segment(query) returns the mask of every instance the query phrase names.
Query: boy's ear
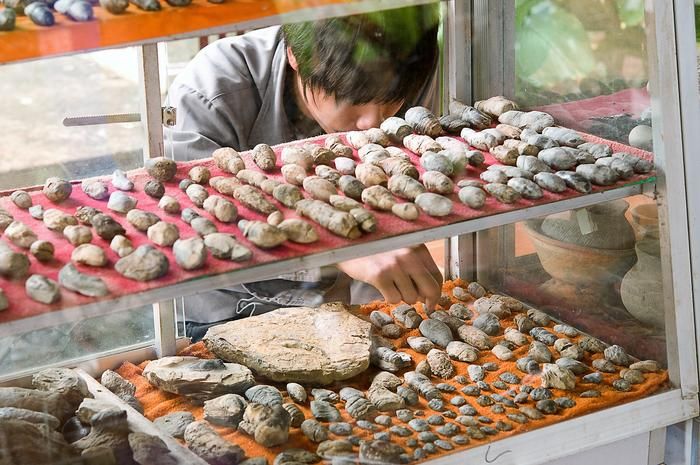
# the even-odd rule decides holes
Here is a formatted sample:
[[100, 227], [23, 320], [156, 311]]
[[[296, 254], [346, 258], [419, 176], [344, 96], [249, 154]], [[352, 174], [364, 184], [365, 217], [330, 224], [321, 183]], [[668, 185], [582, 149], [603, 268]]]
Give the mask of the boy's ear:
[[298, 63], [294, 54], [292, 51], [291, 47], [287, 47], [286, 49], [288, 61], [291, 67], [296, 71], [298, 71]]

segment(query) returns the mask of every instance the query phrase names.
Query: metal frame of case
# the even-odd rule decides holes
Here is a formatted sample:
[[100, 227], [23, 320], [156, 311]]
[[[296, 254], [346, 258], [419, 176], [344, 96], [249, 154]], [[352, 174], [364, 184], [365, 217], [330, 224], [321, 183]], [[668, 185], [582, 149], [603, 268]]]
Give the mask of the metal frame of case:
[[[673, 390], [430, 461], [436, 465], [466, 463], [534, 465], [643, 433], [651, 433], [653, 447], [664, 448], [666, 426], [679, 424], [669, 431], [669, 437], [683, 452], [666, 458], [666, 464], [696, 463], [696, 438], [700, 437], [694, 418], [700, 413], [698, 402], [698, 356], [700, 315], [693, 310], [700, 307], [700, 289], [697, 284], [700, 267], [700, 185], [691, 181], [700, 178], [700, 165], [691, 150], [700, 145], [700, 112], [695, 68], [687, 57], [695, 57], [693, 0], [646, 0], [654, 119], [657, 177], [653, 191], [660, 208], [661, 235], [669, 353], [669, 370]], [[78, 366], [95, 375], [125, 360], [136, 361], [175, 353], [186, 340], [177, 338], [174, 295], [181, 296], [239, 282], [251, 281], [295, 269], [318, 266], [446, 237], [446, 269], [451, 277], [470, 279], [482, 276], [490, 262], [478, 249], [502, 250], [505, 255], [512, 241], [512, 233], [494, 234], [489, 228], [651, 191], [648, 187], [637, 185], [455, 224], [261, 266], [135, 295], [107, 303], [54, 312], [43, 317], [2, 325], [0, 335], [118, 311], [154, 302], [155, 343], [121, 348], [108, 353], [66, 361], [61, 365]], [[514, 22], [515, 0], [441, 0], [446, 20], [444, 32], [446, 57], [443, 72], [446, 93], [443, 104], [453, 98], [467, 101], [499, 94], [511, 96], [514, 88]], [[142, 43], [140, 62], [144, 103], [142, 110], [148, 140], [145, 157], [162, 155], [163, 144], [157, 44]], [[313, 9], [313, 18], [365, 12], [378, 8], [375, 1], [364, 1], [343, 5]], [[229, 27], [226, 32], [308, 18], [309, 13], [302, 10], [294, 14], [266, 18]], [[378, 4], [381, 9], [431, 2], [427, 0], [384, 0]], [[30, 373], [18, 373], [0, 382], [17, 382]], [[220, 28], [198, 31], [198, 35], [222, 32]], [[557, 447], [541, 447], [556, 437]]]

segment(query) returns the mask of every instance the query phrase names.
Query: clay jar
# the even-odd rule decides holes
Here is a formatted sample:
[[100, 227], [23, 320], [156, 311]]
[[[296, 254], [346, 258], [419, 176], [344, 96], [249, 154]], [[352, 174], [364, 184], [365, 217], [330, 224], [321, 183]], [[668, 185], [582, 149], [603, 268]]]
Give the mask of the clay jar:
[[652, 239], [638, 241], [635, 247], [637, 255], [637, 262], [623, 278], [620, 289], [621, 298], [625, 307], [630, 314], [640, 321], [656, 328], [664, 328], [664, 301], [659, 241]]

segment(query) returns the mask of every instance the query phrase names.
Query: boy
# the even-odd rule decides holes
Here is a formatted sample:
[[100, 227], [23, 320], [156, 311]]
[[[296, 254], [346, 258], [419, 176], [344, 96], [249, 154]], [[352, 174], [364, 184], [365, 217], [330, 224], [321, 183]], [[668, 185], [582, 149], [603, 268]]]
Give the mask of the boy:
[[[185, 160], [209, 157], [216, 148], [227, 146], [242, 151], [252, 149], [258, 142], [273, 145], [329, 133], [378, 127], [384, 119], [417, 104], [430, 105], [437, 60], [438, 3], [367, 14], [273, 27], [218, 41], [203, 49], [177, 78], [169, 90], [168, 101], [178, 112], [177, 125], [166, 133], [166, 145], [170, 145], [176, 159]], [[185, 298], [189, 334], [197, 341], [213, 322], [265, 312], [284, 306], [316, 306], [325, 301], [363, 302], [382, 296], [391, 303], [423, 301], [432, 307], [440, 296], [442, 277], [424, 245], [340, 263], [335, 267], [307, 270], [269, 280], [246, 284]], [[351, 285], [351, 278], [373, 286]]]

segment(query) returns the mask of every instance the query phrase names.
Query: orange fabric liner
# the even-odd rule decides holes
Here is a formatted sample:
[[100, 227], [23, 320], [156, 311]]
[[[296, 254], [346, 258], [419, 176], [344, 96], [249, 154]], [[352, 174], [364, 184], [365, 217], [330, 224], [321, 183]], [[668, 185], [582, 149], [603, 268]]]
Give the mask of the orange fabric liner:
[[[494, 414], [489, 407], [482, 407], [477, 404], [474, 397], [464, 396], [459, 390], [463, 387], [452, 379], [443, 381], [456, 387], [456, 393], [443, 393], [446, 407], [459, 415], [458, 408], [450, 404], [448, 400], [457, 395], [462, 396], [482, 415], [490, 417], [495, 422], [502, 420], [511, 424], [514, 429], [480, 440], [470, 439], [470, 443], [448, 452], [440, 450], [428, 458], [445, 455], [541, 427], [546, 426], [608, 407], [614, 406], [650, 395], [666, 384], [668, 377], [666, 371], [645, 374], [645, 383], [632, 386], [631, 392], [619, 392], [612, 389], [611, 384], [619, 375], [603, 373], [603, 382], [599, 385], [581, 383], [578, 376], [575, 392], [552, 389], [555, 398], [568, 396], [577, 403], [573, 408], [561, 410], [557, 415], [546, 415], [542, 420], [530, 420], [525, 424], [514, 423], [503, 414]], [[203, 418], [203, 408], [192, 404], [182, 396], [164, 392], [150, 385], [141, 373], [149, 361], [136, 365], [126, 362], [116, 371], [137, 386], [136, 397], [142, 402], [146, 417], [151, 420], [175, 411], [191, 411], [198, 420]], [[299, 428], [291, 428], [288, 444], [273, 448], [264, 448], [247, 435], [229, 428], [214, 427], [224, 438], [237, 444], [244, 449], [248, 457], [266, 456], [271, 464], [277, 454], [288, 448], [303, 448], [314, 452], [318, 446], [306, 438]], [[524, 374], [517, 369], [514, 362], [499, 361], [490, 351], [483, 351], [475, 363], [496, 362], [500, 366], [497, 371], [487, 373], [485, 381], [490, 384], [498, 379], [499, 374], [509, 370], [522, 378], [522, 383], [536, 387], [540, 385], [538, 376]], [[373, 367], [355, 378], [326, 387], [337, 392], [341, 387], [350, 386], [366, 391], [372, 377], [378, 370]], [[425, 359], [425, 355], [417, 353], [408, 347], [406, 340], [407, 336], [419, 335], [418, 330], [409, 330], [396, 343], [403, 352], [410, 353], [416, 364]], [[202, 358], [214, 358], [201, 341], [186, 348], [179, 355], [190, 355]], [[380, 302], [374, 302], [361, 307], [361, 312], [367, 315], [374, 310], [389, 312], [395, 306]], [[426, 418], [434, 412], [428, 408], [426, 400], [421, 397], [418, 405], [409, 408], [413, 410], [424, 410]], [[580, 398], [577, 394], [590, 389], [598, 389], [601, 393], [600, 398]], [[409, 454], [413, 449], [406, 446], [406, 440], [418, 434], [404, 438], [392, 434], [392, 441], [403, 446]], [[364, 439], [371, 439], [374, 433], [355, 427], [352, 433]], [[454, 286], [465, 285], [461, 280], [444, 283], [443, 292], [450, 294]], [[468, 363], [453, 361], [457, 374], [466, 375]], [[355, 420], [346, 413], [339, 402], [338, 406], [344, 421], [354, 424]], [[514, 351], [516, 358], [525, 356], [529, 347], [523, 346]], [[602, 353], [592, 357], [587, 353], [583, 361], [589, 365], [594, 358], [602, 358]], [[307, 418], [313, 418], [307, 405], [299, 405]], [[514, 326], [512, 318], [501, 320], [502, 327]], [[394, 416], [392, 424], [406, 426]], [[279, 383], [268, 383], [275, 385], [284, 392], [285, 386]], [[261, 377], [256, 377], [257, 383], [266, 383]], [[534, 402], [530, 400], [525, 405], [534, 407]], [[389, 429], [378, 425], [380, 432]], [[331, 434], [329, 439], [342, 439]], [[285, 394], [285, 403], [291, 401]], [[579, 340], [584, 336], [579, 336], [571, 340]], [[434, 383], [443, 382], [433, 378]], [[465, 427], [458, 424], [464, 433]], [[310, 386], [306, 386], [310, 397]], [[506, 408], [507, 413], [515, 410]], [[418, 313], [425, 317], [421, 309]], [[495, 339], [503, 339], [502, 334]]]
[[223, 32], [259, 25], [263, 18], [289, 13], [309, 8], [348, 3], [354, 3], [347, 0], [227, 0], [222, 4], [213, 4], [203, 0], [195, 0], [187, 7], [173, 7], [161, 0], [161, 11], [149, 12], [140, 9], [132, 3], [123, 14], [115, 15], [98, 6], [94, 7], [95, 19], [87, 22], [76, 22], [61, 14], [55, 13], [56, 24], [49, 27], [37, 26], [26, 17], [18, 15], [15, 30], [0, 33], [0, 63], [5, 63], [104, 48], [133, 45], [143, 42], [151, 42], [176, 39], [186, 35], [193, 36], [195, 31], [200, 31], [203, 36], [212, 28], [218, 28]]

